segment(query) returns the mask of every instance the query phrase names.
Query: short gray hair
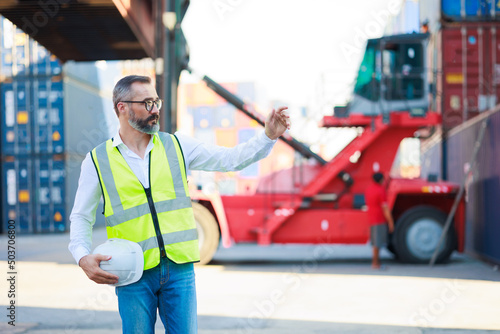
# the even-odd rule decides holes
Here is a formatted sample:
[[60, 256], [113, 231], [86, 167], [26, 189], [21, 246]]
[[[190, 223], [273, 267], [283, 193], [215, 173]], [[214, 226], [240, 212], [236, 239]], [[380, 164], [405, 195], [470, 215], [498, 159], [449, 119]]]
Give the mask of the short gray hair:
[[133, 75], [129, 75], [124, 77], [117, 82], [113, 90], [113, 101], [115, 113], [119, 116], [119, 113], [117, 108], [117, 104], [122, 101], [130, 98], [131, 89], [131, 85], [136, 82], [145, 83], [151, 83], [151, 78], [146, 76]]

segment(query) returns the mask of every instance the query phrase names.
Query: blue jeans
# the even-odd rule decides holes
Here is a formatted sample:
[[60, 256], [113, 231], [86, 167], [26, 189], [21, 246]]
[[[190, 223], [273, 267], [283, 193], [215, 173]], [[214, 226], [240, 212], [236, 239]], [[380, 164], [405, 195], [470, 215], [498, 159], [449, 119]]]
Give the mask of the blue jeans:
[[162, 258], [160, 264], [154, 268], [144, 271], [143, 275], [138, 282], [124, 286], [116, 287], [116, 293], [118, 297], [119, 311], [122, 321], [123, 334], [154, 334], [157, 310], [164, 325], [166, 334], [192, 334], [197, 333], [197, 308], [194, 267], [192, 263], [186, 264], [176, 264], [166, 258]]

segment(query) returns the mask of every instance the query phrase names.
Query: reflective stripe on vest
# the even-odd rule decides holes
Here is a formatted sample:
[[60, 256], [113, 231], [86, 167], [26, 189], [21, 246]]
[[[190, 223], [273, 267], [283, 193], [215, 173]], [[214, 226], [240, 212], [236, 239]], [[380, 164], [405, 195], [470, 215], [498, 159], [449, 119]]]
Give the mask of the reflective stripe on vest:
[[[150, 181], [151, 195], [158, 220], [162, 240], [169, 258], [174, 262], [183, 263], [199, 261], [199, 255], [197, 233], [188, 190], [184, 161], [180, 147], [172, 135], [159, 132], [153, 139], [154, 146], [150, 154]], [[108, 237], [116, 237], [138, 242], [143, 250], [145, 258], [145, 270], [158, 265], [160, 256], [157, 233], [153, 221], [152, 210], [148, 201], [145, 189], [131, 170], [119, 151], [110, 140], [95, 148], [92, 152], [92, 157], [97, 170], [105, 203], [104, 208]]]

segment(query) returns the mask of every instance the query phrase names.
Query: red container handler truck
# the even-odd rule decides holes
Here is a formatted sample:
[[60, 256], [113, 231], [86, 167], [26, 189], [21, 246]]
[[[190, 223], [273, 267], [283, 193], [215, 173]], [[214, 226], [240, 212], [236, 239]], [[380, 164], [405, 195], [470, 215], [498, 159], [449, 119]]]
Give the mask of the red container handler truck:
[[[219, 246], [227, 247], [239, 243], [255, 243], [261, 245], [294, 243], [311, 244], [366, 244], [369, 239], [369, 222], [364, 197], [364, 189], [369, 185], [373, 172], [380, 171], [388, 175], [402, 139], [426, 132], [442, 123], [440, 115], [429, 110], [429, 87], [427, 79], [426, 49], [429, 37], [426, 33], [383, 37], [368, 41], [351, 101], [344, 107], [335, 107], [333, 116], [325, 116], [320, 125], [324, 127], [348, 127], [357, 129], [357, 136], [338, 154], [331, 161], [326, 161], [286, 133], [281, 139], [307, 158], [306, 163], [262, 177], [254, 194], [229, 196], [209, 195], [197, 190], [191, 194], [199, 234], [202, 263], [208, 263]], [[389, 205], [395, 220], [395, 229], [388, 248], [403, 262], [418, 263], [429, 262], [437, 246], [448, 214], [459, 190], [459, 185], [435, 180], [409, 179], [387, 177], [386, 184]], [[454, 250], [463, 251], [465, 208], [462, 200], [454, 214], [453, 223], [439, 249], [438, 262], [447, 261]], [[264, 119], [255, 113], [251, 107], [209, 78], [203, 77], [207, 85], [237, 108], [262, 124]]]

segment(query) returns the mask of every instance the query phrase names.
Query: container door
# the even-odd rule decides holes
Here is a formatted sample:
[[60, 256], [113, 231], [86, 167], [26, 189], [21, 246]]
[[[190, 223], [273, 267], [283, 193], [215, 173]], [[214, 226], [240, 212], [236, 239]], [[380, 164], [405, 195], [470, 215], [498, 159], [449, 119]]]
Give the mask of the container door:
[[30, 82], [25, 80], [13, 80], [15, 81], [2, 83], [0, 88], [1, 94], [1, 102], [2, 120], [1, 129], [2, 137], [3, 155], [26, 155], [31, 153], [32, 143], [31, 137], [30, 112]]
[[32, 233], [35, 231], [33, 221], [33, 212], [32, 201], [34, 197], [32, 191], [32, 160], [28, 158], [20, 158], [9, 157], [2, 163], [3, 203], [3, 228], [5, 231], [9, 220], [15, 221], [16, 229], [16, 233]]
[[443, 125], [446, 129], [450, 129], [481, 113], [494, 107], [499, 100], [500, 68], [498, 64], [498, 57], [500, 53], [495, 26], [487, 23], [476, 23], [472, 24], [463, 24], [459, 27], [445, 27], [442, 31], [442, 62], [443, 80], [442, 103]]
[[[443, 116], [443, 125], [446, 129], [450, 129], [464, 122], [474, 110], [477, 112], [477, 100], [478, 66], [478, 54], [477, 49], [478, 39], [477, 30], [468, 29], [465, 27], [460, 28], [447, 28], [442, 30], [443, 86], [442, 110]], [[476, 82], [476, 89], [467, 89], [472, 82]], [[472, 67], [476, 70], [471, 71]]]
[[63, 89], [61, 80], [53, 81], [57, 77], [40, 77], [33, 80], [34, 131], [34, 153], [41, 154], [59, 154], [64, 152], [64, 133], [63, 110]]
[[65, 231], [65, 207], [64, 203], [65, 193], [65, 165], [63, 160], [58, 160], [57, 157], [49, 156], [51, 157], [38, 158], [34, 161], [36, 166], [34, 171], [35, 179], [35, 187], [34, 191], [37, 193], [35, 204], [35, 221], [36, 231], [41, 233], [52, 232], [61, 232]]

